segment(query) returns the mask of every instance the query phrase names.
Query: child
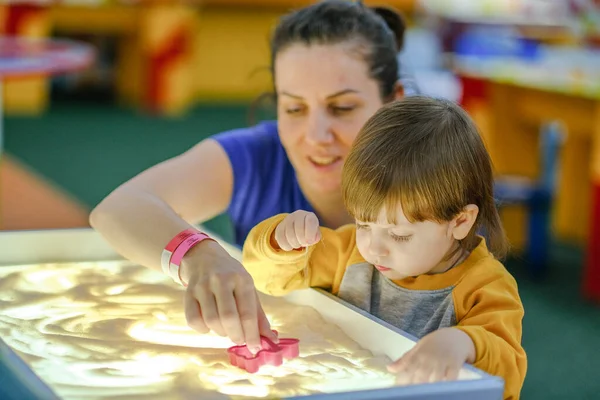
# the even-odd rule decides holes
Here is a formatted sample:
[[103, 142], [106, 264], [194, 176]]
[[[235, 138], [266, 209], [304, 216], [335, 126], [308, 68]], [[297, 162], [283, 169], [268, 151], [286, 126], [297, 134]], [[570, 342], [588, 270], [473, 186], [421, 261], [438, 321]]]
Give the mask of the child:
[[[460, 107], [450, 102], [423, 97], [410, 97], [385, 106], [368, 121], [359, 134], [344, 165], [342, 181], [342, 192], [347, 209], [357, 222], [334, 230], [321, 227], [315, 214], [303, 211], [273, 217], [257, 225], [251, 232], [244, 247], [243, 262], [260, 291], [276, 296], [307, 287], [324, 288], [346, 301], [419, 338], [415, 347], [388, 368], [407, 384], [455, 379], [464, 362], [505, 379], [505, 399], [518, 399], [526, 371], [526, 356], [521, 344], [523, 308], [514, 279], [494, 256], [501, 257], [506, 251], [506, 241], [493, 198], [493, 178], [490, 158], [473, 122]], [[486, 232], [487, 241], [475, 233], [482, 229]]]

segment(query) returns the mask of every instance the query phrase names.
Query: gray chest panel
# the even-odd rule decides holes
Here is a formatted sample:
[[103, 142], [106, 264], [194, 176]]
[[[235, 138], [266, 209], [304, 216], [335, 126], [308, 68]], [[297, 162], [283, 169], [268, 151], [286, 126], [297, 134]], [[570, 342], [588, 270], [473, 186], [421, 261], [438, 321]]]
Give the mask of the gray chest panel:
[[431, 332], [441, 328], [455, 326], [457, 322], [452, 294], [453, 287], [436, 290], [412, 290], [404, 288], [398, 286], [378, 272], [368, 262], [349, 266], [340, 285], [338, 297], [403, 330], [419, 338]]

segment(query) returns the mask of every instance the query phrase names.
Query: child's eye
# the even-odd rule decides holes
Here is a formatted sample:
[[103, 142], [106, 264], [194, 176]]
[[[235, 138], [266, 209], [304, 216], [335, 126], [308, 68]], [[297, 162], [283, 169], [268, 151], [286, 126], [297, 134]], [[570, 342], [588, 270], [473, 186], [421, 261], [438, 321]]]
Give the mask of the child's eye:
[[392, 239], [398, 242], [406, 242], [410, 240], [412, 236], [413, 235], [401, 236], [393, 234], [391, 234]]
[[369, 228], [369, 226], [364, 224], [356, 223], [356, 226], [358, 230], [365, 230]]

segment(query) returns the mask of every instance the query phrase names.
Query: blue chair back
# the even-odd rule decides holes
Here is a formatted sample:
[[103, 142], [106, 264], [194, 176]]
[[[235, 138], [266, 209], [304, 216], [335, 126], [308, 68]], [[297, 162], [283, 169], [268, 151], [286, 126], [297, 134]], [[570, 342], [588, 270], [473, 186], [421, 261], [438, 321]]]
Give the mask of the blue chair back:
[[559, 160], [560, 150], [566, 138], [566, 134], [564, 128], [560, 122], [556, 121], [552, 121], [543, 125], [541, 132], [540, 142], [540, 152], [541, 170], [538, 183], [543, 190], [550, 194], [554, 193], [557, 183], [559, 164]]

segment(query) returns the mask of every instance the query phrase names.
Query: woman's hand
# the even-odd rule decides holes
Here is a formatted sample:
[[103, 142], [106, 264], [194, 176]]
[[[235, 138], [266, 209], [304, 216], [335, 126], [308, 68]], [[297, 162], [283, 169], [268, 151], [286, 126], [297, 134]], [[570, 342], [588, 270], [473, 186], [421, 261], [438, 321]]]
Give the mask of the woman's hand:
[[188, 325], [200, 333], [206, 333], [212, 330], [219, 335], [228, 337], [235, 343], [240, 345], [246, 343], [249, 349], [255, 353], [261, 348], [260, 341], [260, 335], [265, 336], [276, 342], [277, 338], [272, 332], [266, 316], [260, 304], [253, 280], [242, 264], [228, 254], [218, 243], [211, 241], [204, 241], [192, 249], [183, 259], [181, 272], [182, 280], [188, 284], [185, 295], [185, 314]]
[[281, 223], [276, 228], [273, 239], [279, 248], [286, 251], [303, 248], [317, 243], [321, 240], [321, 235], [319, 227], [319, 221], [317, 217], [314, 213], [300, 210], [287, 215]]
[[388, 367], [389, 371], [396, 373], [398, 382], [402, 384], [414, 384], [435, 382], [445, 380], [456, 380], [460, 370], [465, 362], [473, 363], [475, 359], [475, 347], [470, 337], [461, 330], [454, 328], [444, 328], [424, 336], [410, 351]]

